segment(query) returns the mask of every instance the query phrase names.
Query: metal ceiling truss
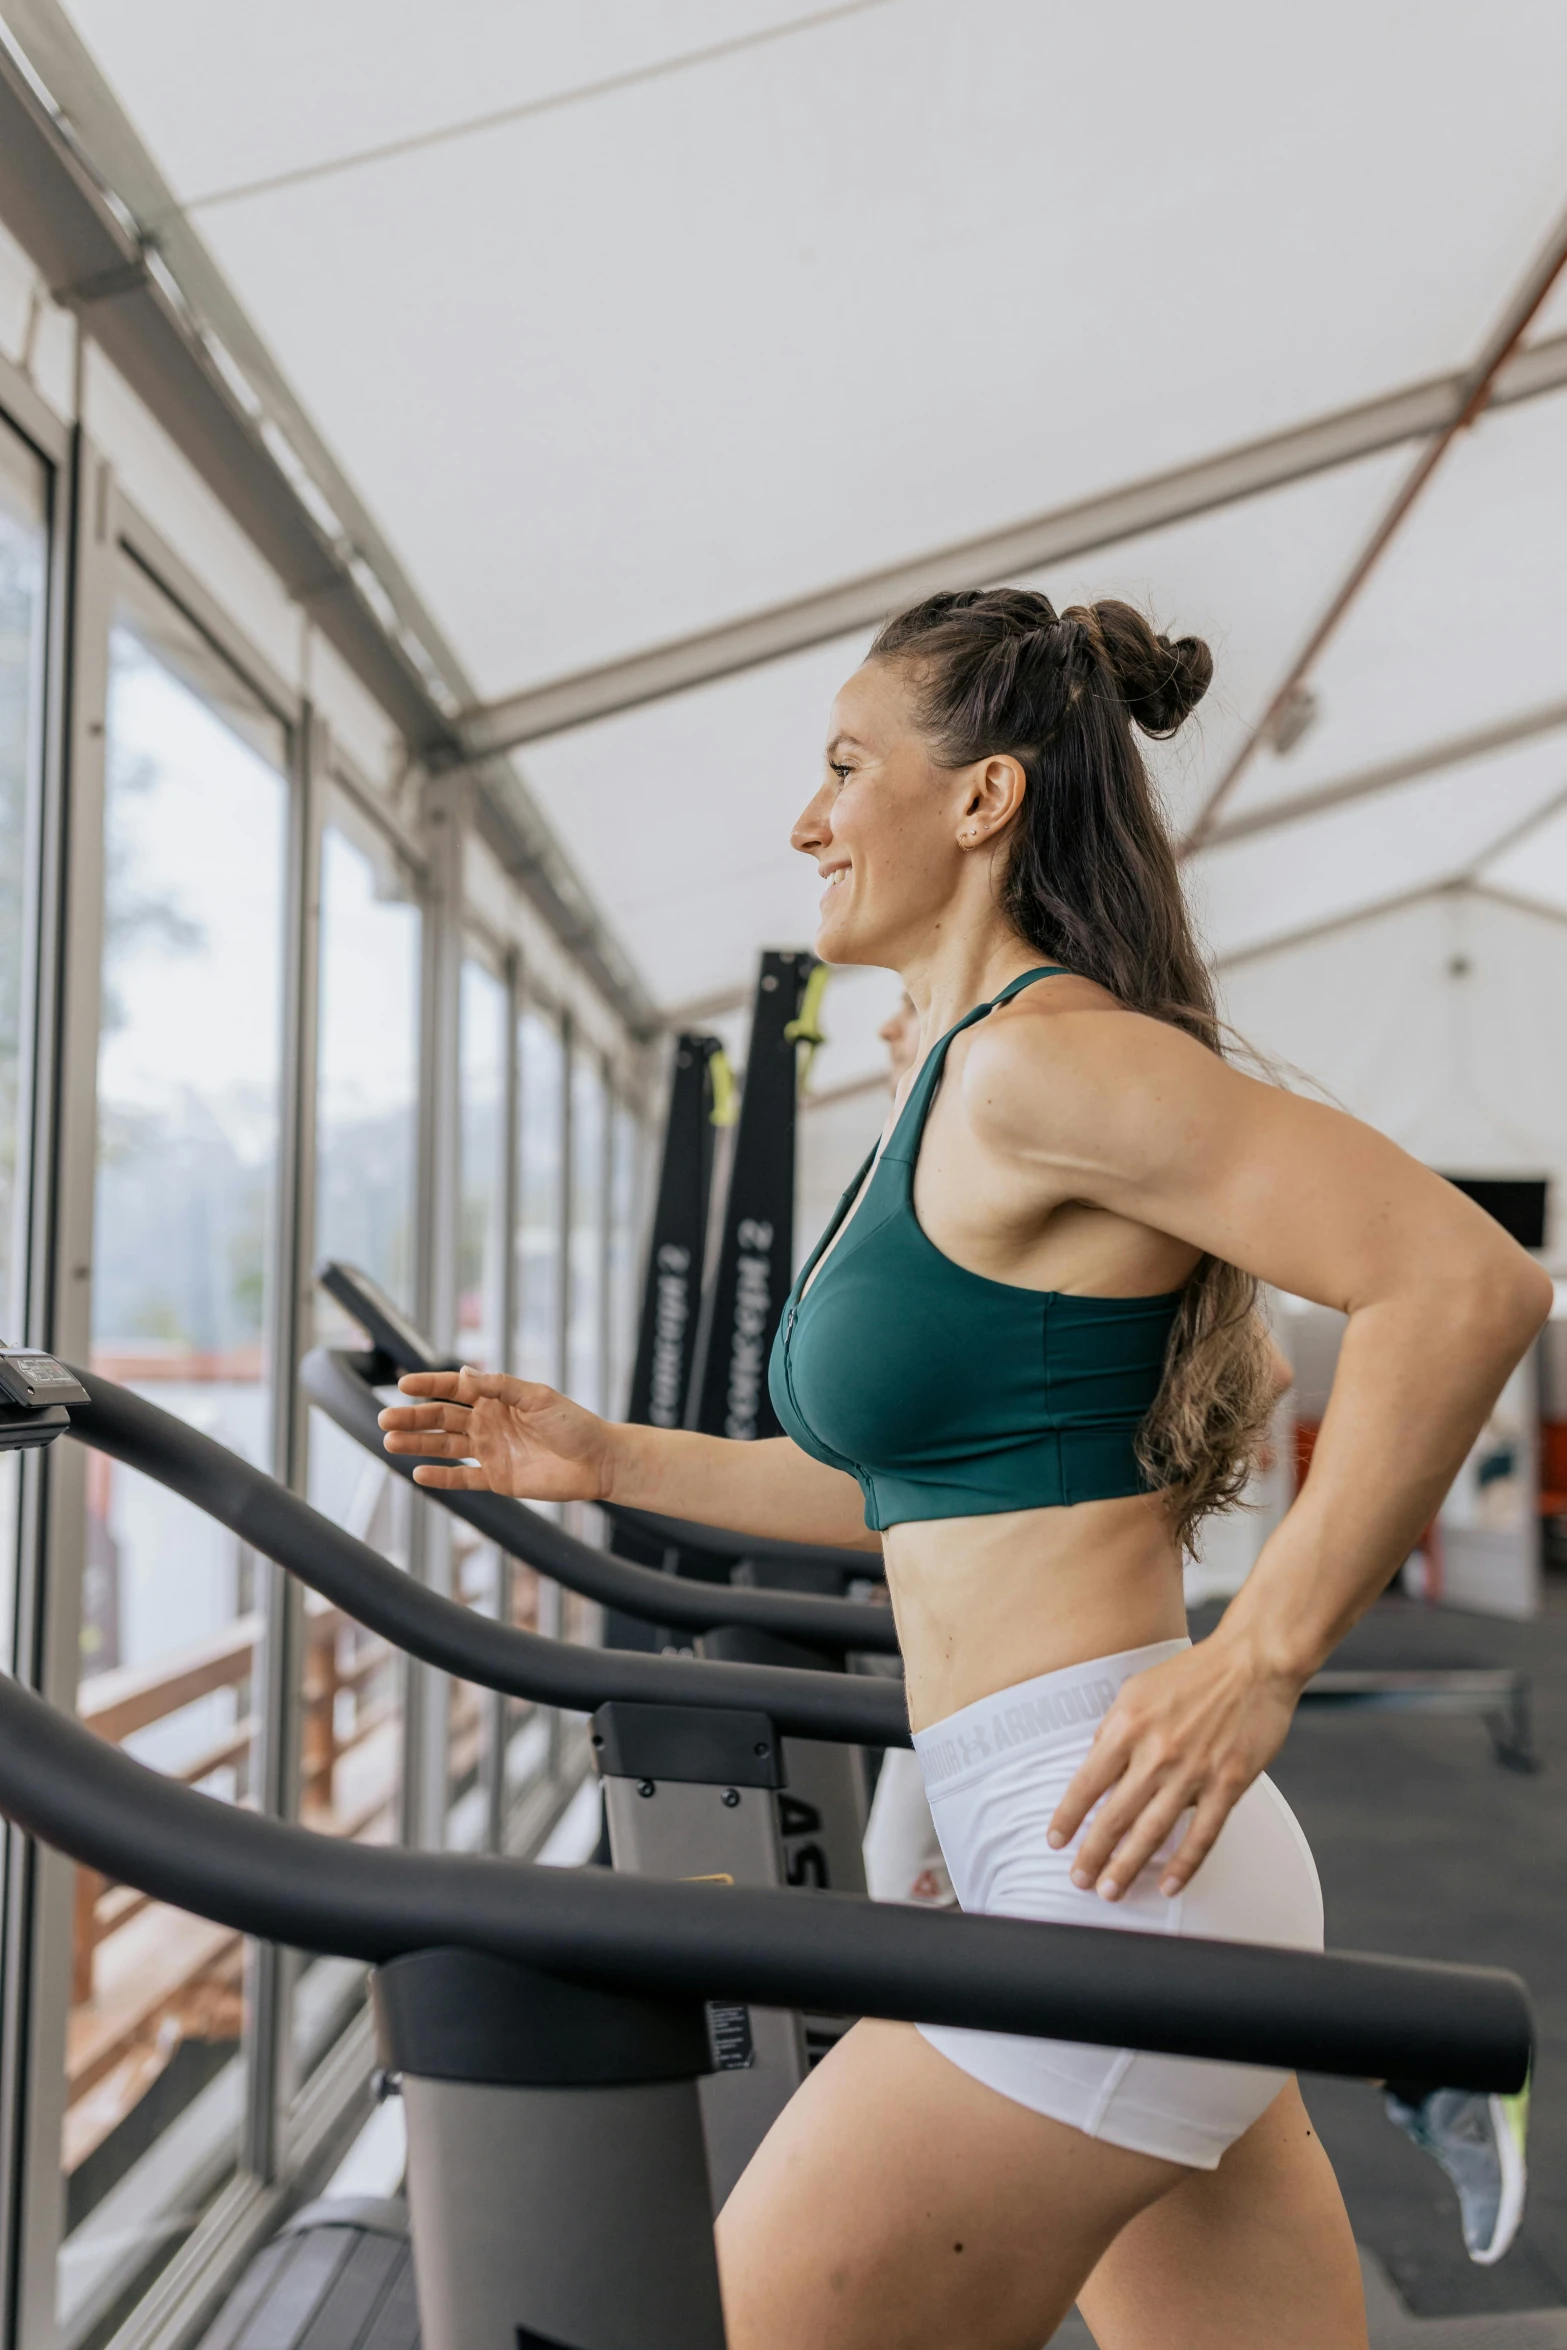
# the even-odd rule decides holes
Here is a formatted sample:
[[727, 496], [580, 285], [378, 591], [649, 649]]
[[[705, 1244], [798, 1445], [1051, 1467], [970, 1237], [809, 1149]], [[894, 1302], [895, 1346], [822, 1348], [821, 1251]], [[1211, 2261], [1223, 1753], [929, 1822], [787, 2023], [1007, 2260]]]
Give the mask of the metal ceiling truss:
[[1182, 847], [1188, 855], [1210, 836], [1221, 808], [1239, 782], [1260, 745], [1273, 737], [1295, 697], [1301, 694], [1317, 662], [1440, 465], [1463, 434], [1492, 403], [1500, 381], [1567, 264], [1567, 217], [1564, 213], [1533, 260], [1463, 380], [1462, 398], [1455, 414], [1426, 443], [1268, 702], [1206, 799]]
[[1513, 910], [1537, 914], [1543, 919], [1567, 925], [1567, 910], [1485, 878], [1487, 866], [1523, 841], [1567, 807], [1567, 785], [1468, 860], [1459, 871], [1230, 951], [1217, 953], [1213, 959], [1215, 970], [1228, 971], [1304, 945], [1435, 898], [1469, 895], [1482, 898]]
[[[55, 300], [70, 309], [278, 575], [285, 588], [392, 719], [419, 760], [435, 768], [464, 756], [452, 712], [473, 698], [471, 682], [314, 429], [76, 35], [51, 0], [6, 0], [6, 23], [63, 120], [56, 118], [19, 62], [0, 44], [0, 216], [31, 257]], [[481, 814], [488, 841], [524, 893], [635, 1034], [651, 1033], [658, 1017], [625, 952], [604, 922], [512, 767], [493, 758], [480, 765]], [[161, 226], [156, 245], [125, 224], [157, 213]]]
[[[1290, 485], [1415, 440], [1427, 444], [1411, 476], [1269, 707], [1287, 698], [1448, 444], [1485, 407], [1506, 407], [1567, 387], [1567, 333], [1518, 347], [1567, 251], [1558, 229], [1474, 365], [692, 635], [479, 705], [467, 675], [55, 0], [7, 0], [6, 21], [64, 120], [56, 119], [0, 45], [0, 212], [51, 286], [167, 430], [318, 627], [431, 768], [475, 767], [483, 835], [562, 940], [637, 1034], [662, 1023], [521, 779], [500, 755], [527, 742], [778, 660], [877, 624], [889, 611], [937, 589], [1019, 577]], [[1187, 845], [1213, 847], [1248, 838], [1566, 726], [1566, 702], [1535, 710], [1220, 822], [1217, 809], [1267, 726], [1266, 714], [1200, 816]], [[1231, 967], [1475, 881], [1452, 878], [1218, 958]], [[1561, 803], [1552, 801], [1478, 862], [1531, 831]], [[1550, 915], [1531, 900], [1486, 887], [1482, 893]]]
[[[938, 589], [988, 585], [1022, 576], [1338, 468], [1404, 443], [1444, 433], [1457, 422], [1471, 393], [1469, 372], [1444, 376], [1040, 515], [1017, 525], [950, 545], [813, 594], [465, 711], [458, 721], [465, 756], [473, 760], [771, 662], [880, 623], [888, 613]], [[1509, 361], [1490, 403], [1502, 408], [1567, 387], [1566, 333], [1531, 346]]]
[[1238, 814], [1215, 825], [1203, 845], [1205, 851], [1256, 836], [1412, 781], [1495, 754], [1550, 733], [1567, 730], [1567, 701], [1560, 701], [1421, 748], [1394, 759]]
[[1324, 916], [1234, 950], [1217, 952], [1212, 959], [1214, 969], [1221, 974], [1319, 941], [1445, 895], [1460, 894], [1476, 886], [1463, 878], [1448, 876], [1389, 894], [1333, 915]]

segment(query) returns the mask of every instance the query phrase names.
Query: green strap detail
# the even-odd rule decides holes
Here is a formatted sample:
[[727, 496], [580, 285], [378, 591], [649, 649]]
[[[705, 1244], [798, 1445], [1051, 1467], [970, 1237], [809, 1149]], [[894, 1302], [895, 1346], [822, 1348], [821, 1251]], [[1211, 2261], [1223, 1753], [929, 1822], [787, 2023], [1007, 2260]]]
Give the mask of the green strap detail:
[[1034, 981], [1047, 976], [1070, 975], [1065, 966], [1046, 965], [1034, 968], [1022, 974], [1004, 987], [983, 1009], [988, 1010], [996, 1008], [1010, 999]]

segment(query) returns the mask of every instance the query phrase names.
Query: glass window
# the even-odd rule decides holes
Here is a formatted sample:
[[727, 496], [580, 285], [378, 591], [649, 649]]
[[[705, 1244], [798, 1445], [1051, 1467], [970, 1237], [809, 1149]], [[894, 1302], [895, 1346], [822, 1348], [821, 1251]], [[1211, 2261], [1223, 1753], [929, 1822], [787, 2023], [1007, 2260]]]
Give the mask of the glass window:
[[[518, 1020], [516, 1289], [517, 1313], [512, 1366], [519, 1376], [559, 1385], [563, 1375], [566, 1053], [560, 1021], [538, 1004], [526, 1004]], [[508, 1701], [498, 1801], [504, 1821], [514, 1821], [538, 1778], [552, 1767], [559, 1741], [554, 1715]], [[510, 1619], [524, 1628], [554, 1634], [563, 1629], [559, 1588], [519, 1561], [510, 1562], [508, 1596]]]
[[[42, 739], [47, 604], [49, 475], [43, 463], [0, 424], [0, 1336], [13, 1341], [21, 1336], [20, 1247], [17, 1174], [21, 1142], [22, 1035], [30, 817], [39, 770]], [[14, 1611], [18, 1455], [0, 1455], [0, 1666], [8, 1670]]]
[[[460, 978], [460, 1205], [457, 1346], [464, 1359], [484, 1368], [500, 1368], [504, 1353], [506, 1214], [506, 1084], [510, 1029], [507, 987], [476, 953], [463, 960]], [[502, 1698], [454, 1680], [448, 1710], [448, 1845], [464, 1849], [493, 1848], [501, 1835], [503, 1808], [499, 1747], [506, 1715]], [[450, 1521], [454, 1587], [465, 1602], [492, 1617], [507, 1612], [506, 1563], [497, 1549], [459, 1520]]]
[[[273, 1387], [268, 1338], [280, 1124], [287, 758], [285, 732], [188, 621], [127, 562], [111, 637], [92, 1321], [92, 1362], [263, 1467], [269, 1464]], [[236, 1936], [78, 1871], [64, 2150], [67, 2226], [60, 2283], [65, 2334], [77, 2339], [98, 2303], [169, 2256], [235, 2158], [243, 2104], [243, 1950]], [[257, 1559], [244, 1543], [152, 1482], [90, 1454], [78, 1708], [88, 1725], [152, 1765], [226, 1800], [251, 1798], [261, 1666]]]
[[633, 1110], [617, 1101], [611, 1115], [608, 1230], [609, 1346], [607, 1412], [617, 1416], [625, 1413], [629, 1398], [638, 1312], [640, 1124]]
[[342, 1257], [370, 1272], [405, 1308], [413, 1304], [419, 1038], [420, 918], [415, 889], [405, 863], [369, 822], [340, 799], [322, 845], [316, 1233], [317, 1258]]
[[[321, 845], [314, 1262], [339, 1257], [363, 1268], [407, 1308], [413, 1304], [419, 1069], [421, 922], [415, 879], [389, 841], [346, 794], [334, 793]], [[375, 1842], [396, 1841], [400, 1829], [404, 1662], [389, 1646], [312, 1594], [306, 1594], [299, 1792], [302, 1818], [315, 1830]], [[401, 1567], [409, 1564], [412, 1496], [406, 1484], [317, 1411], [310, 1412], [307, 1490], [312, 1503]], [[353, 1962], [325, 1956], [304, 1966], [295, 1985], [291, 2019], [294, 2078], [307, 2077], [363, 2000], [364, 1969]], [[316, 1338], [326, 1344], [360, 1344], [356, 1328], [319, 1288], [314, 1293]]]
[[596, 1056], [580, 1050], [572, 1055], [570, 1141], [571, 1163], [569, 1265], [570, 1299], [567, 1332], [566, 1390], [578, 1401], [600, 1414], [606, 1409], [605, 1393], [607, 1316], [606, 1261], [606, 1218], [608, 1162], [608, 1101], [602, 1065]]
[[562, 1377], [562, 1259], [564, 1220], [564, 1149], [565, 1049], [559, 1022], [532, 1004], [523, 1010], [519, 1024], [519, 1211], [517, 1233], [518, 1319], [513, 1363], [518, 1376], [559, 1385]]
[[485, 1368], [500, 1368], [506, 1351], [503, 1328], [504, 1288], [506, 1136], [504, 1128], [508, 1047], [507, 988], [486, 964], [470, 954], [462, 963], [460, 987], [460, 1213], [457, 1342], [464, 1359]]
[[[367, 1272], [407, 1308], [413, 1305], [419, 1063], [421, 919], [413, 877], [390, 843], [345, 797], [338, 797], [323, 836], [321, 869], [315, 1258], [344, 1258]], [[315, 1599], [309, 1603], [303, 1721], [302, 1814], [314, 1828], [373, 1841], [394, 1840], [399, 1829], [401, 1664], [386, 1644]], [[401, 1565], [408, 1560], [411, 1494], [406, 1484], [318, 1413], [311, 1413], [309, 1496], [314, 1504]], [[317, 1331], [322, 1341], [341, 1343], [351, 1326], [318, 1290]]]

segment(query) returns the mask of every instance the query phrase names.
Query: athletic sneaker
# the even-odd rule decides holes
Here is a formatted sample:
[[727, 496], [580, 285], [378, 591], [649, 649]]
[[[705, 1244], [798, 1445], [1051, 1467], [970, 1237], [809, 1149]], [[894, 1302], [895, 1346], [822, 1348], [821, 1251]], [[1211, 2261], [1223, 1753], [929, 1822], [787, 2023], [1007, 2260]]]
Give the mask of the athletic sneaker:
[[1507, 2097], [1454, 2090], [1438, 2090], [1418, 2103], [1409, 2103], [1390, 2091], [1385, 2100], [1389, 2117], [1415, 2144], [1438, 2161], [1458, 2193], [1465, 2246], [1473, 2262], [1487, 2266], [1499, 2261], [1512, 2244], [1523, 2216], [1527, 2184], [1526, 2143], [1528, 2086], [1519, 2094]]

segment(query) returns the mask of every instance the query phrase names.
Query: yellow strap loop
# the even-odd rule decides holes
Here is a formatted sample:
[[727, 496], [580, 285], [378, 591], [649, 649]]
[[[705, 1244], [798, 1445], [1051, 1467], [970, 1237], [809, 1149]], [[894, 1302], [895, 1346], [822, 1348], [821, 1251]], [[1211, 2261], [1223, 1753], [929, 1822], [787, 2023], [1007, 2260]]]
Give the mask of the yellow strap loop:
[[725, 1052], [720, 1048], [713, 1052], [708, 1061], [708, 1072], [712, 1094], [711, 1124], [719, 1129], [735, 1125], [739, 1114], [739, 1096], [732, 1066]]
[[801, 1095], [808, 1092], [811, 1072], [818, 1049], [828, 1041], [820, 1023], [822, 1001], [832, 974], [831, 967], [824, 963], [817, 963], [806, 980], [798, 1016], [785, 1027], [785, 1040], [807, 1048], [800, 1060], [798, 1083]]

